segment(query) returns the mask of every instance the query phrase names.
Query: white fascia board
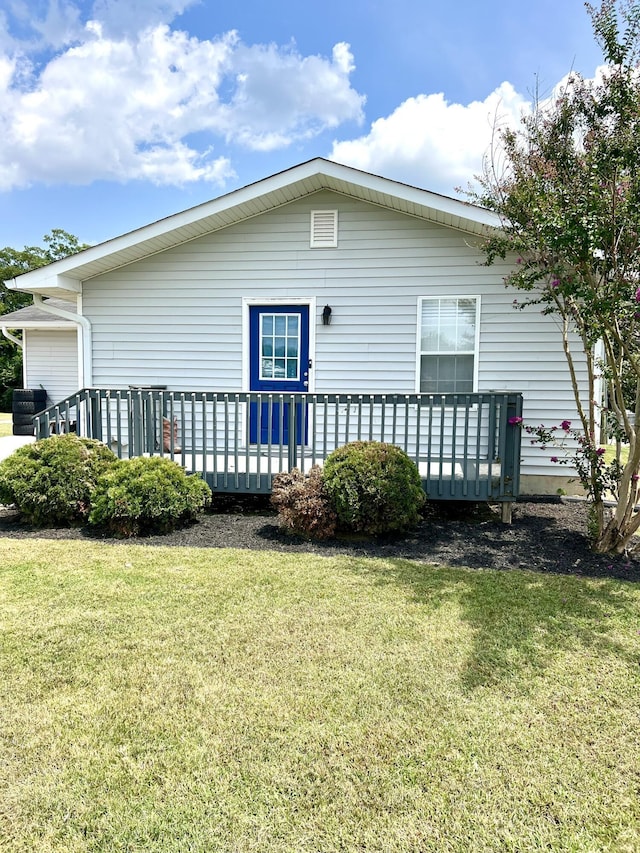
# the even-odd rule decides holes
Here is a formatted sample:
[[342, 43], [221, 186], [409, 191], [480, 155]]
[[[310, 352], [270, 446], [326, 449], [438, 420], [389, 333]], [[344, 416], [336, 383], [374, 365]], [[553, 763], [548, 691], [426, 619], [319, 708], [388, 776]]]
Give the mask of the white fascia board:
[[[228, 213], [237, 208], [237, 222], [256, 214], [255, 202], [262, 198], [265, 202], [257, 212], [269, 209], [268, 196], [287, 189], [291, 190], [290, 197], [296, 198], [296, 184], [300, 184], [299, 196], [305, 195], [304, 183], [310, 179], [317, 179], [317, 189], [325, 188], [349, 194], [358, 188], [379, 196], [384, 206], [384, 198], [396, 199], [420, 209], [420, 215], [428, 219], [435, 213], [453, 219], [453, 226], [477, 233], [484, 228], [499, 228], [499, 218], [492, 212], [464, 202], [320, 158], [316, 158], [189, 209], [170, 216], [23, 275], [7, 286], [13, 289], [50, 295], [82, 291], [81, 281], [149, 256], [194, 238], [193, 233], [181, 236], [180, 230], [209, 219], [210, 230], [227, 226], [236, 220]], [[220, 214], [226, 214], [217, 227], [215, 217]], [[274, 199], [273, 207], [280, 204]]]
[[[318, 164], [327, 162], [319, 159], [301, 165], [233, 191], [217, 198], [162, 219], [87, 249], [49, 265], [24, 274], [13, 282], [19, 281], [29, 291], [42, 287], [47, 278], [51, 277], [54, 267], [56, 271], [56, 277], [81, 281], [82, 274], [73, 274], [79, 268], [131, 249], [146, 241], [151, 241], [199, 221], [261, 197], [296, 182], [291, 177], [291, 173], [295, 171], [297, 180], [319, 174]], [[131, 262], [125, 260], [121, 263], [115, 263], [114, 267]], [[162, 249], [150, 249], [150, 255]], [[11, 289], [21, 289], [15, 283]]]
[[[319, 168], [309, 168], [312, 163], [322, 163], [326, 161], [315, 160], [249, 185], [197, 206], [170, 216], [87, 249], [49, 265], [26, 273], [6, 285], [10, 289], [39, 292], [43, 295], [53, 295], [52, 290], [56, 286], [49, 282], [50, 278], [71, 280], [78, 282], [93, 275], [83, 273], [84, 268], [95, 262], [117, 257], [143, 243], [166, 235], [197, 222], [259, 198], [293, 183], [291, 173], [301, 169], [298, 179], [317, 174]], [[124, 265], [138, 259], [129, 257], [117, 260], [95, 274]], [[168, 247], [151, 247], [148, 256]], [[76, 292], [81, 292], [81, 285], [76, 288]], [[176, 240], [175, 245], [183, 241]]]
[[8, 323], [7, 328], [11, 329], [33, 331], [33, 330], [54, 331], [69, 331], [77, 328], [77, 324], [59, 322], [61, 323], [35, 322], [31, 322], [25, 321], [24, 323], [16, 325]]
[[478, 225], [482, 225], [492, 228], [499, 228], [501, 223], [499, 218], [494, 212], [460, 200], [386, 178], [328, 161], [320, 161], [323, 165], [322, 171], [335, 177], [368, 189], [373, 192], [396, 197], [415, 205], [465, 220]]
[[9, 290], [21, 291], [27, 283], [26, 278], [29, 277], [29, 282], [28, 292], [36, 292], [44, 296], [59, 296], [63, 298], [69, 298], [69, 294], [76, 295], [82, 291], [82, 285], [80, 281], [63, 275], [53, 273], [53, 264], [40, 268], [8, 281], [3, 282]]

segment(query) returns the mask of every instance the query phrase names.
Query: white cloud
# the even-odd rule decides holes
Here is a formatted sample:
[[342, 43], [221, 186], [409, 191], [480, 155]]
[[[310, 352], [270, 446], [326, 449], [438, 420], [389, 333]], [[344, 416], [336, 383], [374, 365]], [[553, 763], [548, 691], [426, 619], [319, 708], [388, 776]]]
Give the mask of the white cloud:
[[77, 4], [71, 0], [12, 0], [0, 13], [0, 49], [26, 52], [52, 48], [57, 49], [72, 43], [81, 36], [83, 29], [80, 10]]
[[[5, 9], [0, 10], [0, 46], [28, 51], [50, 48], [58, 49], [82, 41], [84, 29], [83, 19], [100, 21], [105, 35], [114, 38], [135, 35], [144, 30], [170, 21], [201, 0], [96, 0], [92, 3], [88, 0], [10, 0]], [[13, 32], [20, 33], [17, 37]]]
[[169, 22], [200, 0], [96, 0], [93, 6], [92, 17], [103, 24], [105, 33], [109, 36], [118, 38], [127, 34], [131, 35], [160, 24]]
[[530, 108], [529, 100], [516, 92], [510, 83], [504, 82], [482, 102], [476, 101], [466, 105], [448, 103], [442, 94], [421, 95], [407, 99], [388, 116], [372, 122], [369, 134], [353, 140], [334, 142], [330, 158], [339, 162], [450, 195], [459, 186], [465, 187], [481, 170], [483, 158], [488, 153], [495, 125], [507, 123], [515, 125], [523, 112]]
[[227, 158], [221, 157], [209, 162], [205, 154], [200, 154], [179, 142], [172, 145], [152, 147], [146, 150], [138, 150], [136, 161], [136, 177], [149, 180], [153, 183], [171, 183], [180, 185], [193, 180], [202, 180], [221, 184], [234, 175], [230, 162]]
[[70, 43], [80, 35], [82, 29], [79, 9], [72, 3], [67, 0], [50, 0], [44, 19], [31, 18], [33, 29], [37, 32], [43, 43], [55, 46], [62, 46]]
[[[347, 44], [336, 44], [332, 57], [301, 56], [293, 46], [245, 45], [234, 31], [212, 40], [200, 40], [161, 24], [126, 37], [110, 35], [108, 25], [96, 20], [88, 23], [79, 41], [59, 52], [40, 70], [22, 53], [0, 55], [0, 127], [4, 144], [0, 148], [0, 190], [38, 183], [87, 183], [98, 179], [115, 180], [145, 179], [160, 184], [205, 180], [222, 182], [233, 173], [228, 160], [196, 147], [192, 135], [206, 132], [214, 143], [215, 137], [256, 150], [282, 147], [348, 120], [361, 120], [364, 98], [351, 87], [349, 75], [355, 66]], [[174, 12], [187, 4], [183, 0], [168, 0], [164, 5]], [[116, 0], [101, 0], [102, 9], [114, 11]]]
[[333, 47], [332, 60], [317, 56], [302, 57], [294, 48], [283, 50], [274, 45], [239, 46], [234, 63], [241, 71], [235, 79], [236, 90], [230, 103], [223, 107], [214, 122], [230, 141], [237, 141], [249, 148], [257, 150], [269, 150], [285, 146], [290, 141], [292, 125], [297, 139], [309, 139], [326, 128], [333, 128], [348, 120], [361, 120], [364, 100], [349, 84], [348, 75], [354, 68], [352, 55], [347, 44], [341, 43]]

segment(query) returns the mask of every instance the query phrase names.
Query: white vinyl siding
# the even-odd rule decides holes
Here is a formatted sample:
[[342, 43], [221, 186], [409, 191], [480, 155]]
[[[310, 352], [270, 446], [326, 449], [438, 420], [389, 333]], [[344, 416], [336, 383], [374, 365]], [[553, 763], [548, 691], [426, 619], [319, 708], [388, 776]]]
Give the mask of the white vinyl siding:
[[47, 390], [48, 403], [56, 403], [79, 390], [78, 377], [78, 346], [76, 329], [67, 331], [57, 330], [25, 330], [23, 355], [25, 388], [43, 388]]
[[478, 329], [479, 299], [475, 297], [424, 297], [419, 300], [419, 318], [418, 341], [419, 358], [418, 369], [419, 378], [418, 391], [426, 393], [472, 393], [475, 389], [476, 368], [478, 353]]
[[[163, 384], [174, 390], [243, 391], [243, 300], [315, 300], [315, 347], [312, 353], [315, 392], [415, 393], [418, 380], [416, 335], [418, 300], [425, 297], [454, 298], [472, 294], [481, 300], [478, 323], [477, 391], [523, 391], [526, 417], [534, 423], [556, 423], [576, 415], [559, 333], [554, 320], [533, 309], [513, 310], [514, 291], [505, 288], [503, 279], [510, 267], [502, 262], [486, 267], [475, 237], [371, 204], [324, 191], [88, 281], [83, 284], [83, 310], [93, 326], [93, 385], [125, 388], [130, 384]], [[339, 246], [318, 251], [309, 250], [309, 211], [338, 209], [340, 226]], [[555, 467], [523, 437], [524, 473], [559, 473]], [[332, 309], [331, 325], [322, 326], [321, 311], [327, 303]]]

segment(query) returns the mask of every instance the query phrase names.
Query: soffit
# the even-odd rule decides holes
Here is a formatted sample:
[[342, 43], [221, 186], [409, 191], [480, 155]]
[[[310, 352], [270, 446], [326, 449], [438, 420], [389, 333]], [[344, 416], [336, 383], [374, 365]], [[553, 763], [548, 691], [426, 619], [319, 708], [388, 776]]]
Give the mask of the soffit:
[[45, 294], [66, 295], [79, 288], [76, 282], [81, 282], [190, 241], [324, 190], [328, 190], [412, 216], [480, 236], [499, 225], [497, 218], [490, 212], [454, 199], [324, 160], [316, 159], [180, 213], [176, 214], [24, 275], [15, 280], [15, 288]]

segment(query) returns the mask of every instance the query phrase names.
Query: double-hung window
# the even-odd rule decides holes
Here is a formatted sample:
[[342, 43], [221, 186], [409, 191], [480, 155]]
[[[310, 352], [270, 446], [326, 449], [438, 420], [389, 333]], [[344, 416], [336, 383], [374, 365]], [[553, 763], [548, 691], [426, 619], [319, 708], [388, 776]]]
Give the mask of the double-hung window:
[[419, 391], [425, 393], [472, 393], [475, 389], [477, 369], [480, 297], [451, 297], [429, 298], [419, 298], [419, 347], [418, 351]]

